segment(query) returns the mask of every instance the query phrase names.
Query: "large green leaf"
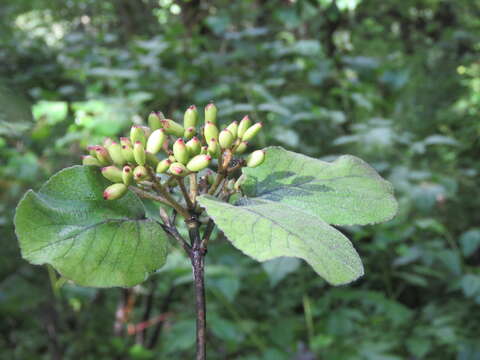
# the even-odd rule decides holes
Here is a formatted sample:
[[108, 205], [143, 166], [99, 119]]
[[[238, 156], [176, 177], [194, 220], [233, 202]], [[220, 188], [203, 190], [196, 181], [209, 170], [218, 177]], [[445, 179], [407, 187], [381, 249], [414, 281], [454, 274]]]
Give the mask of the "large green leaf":
[[381, 222], [391, 219], [397, 211], [397, 203], [393, 195], [392, 186], [378, 175], [375, 170], [359, 158], [347, 155], [340, 157], [332, 163], [322, 161], [278, 147], [271, 147], [267, 149], [265, 163], [256, 168], [243, 168], [248, 180], [242, 188], [247, 196], [285, 204], [313, 215], [318, 216], [328, 223], [338, 225], [361, 225]]
[[166, 260], [168, 245], [167, 236], [161, 227], [153, 221], [146, 219], [143, 204], [131, 191], [119, 200], [107, 201], [102, 199], [103, 189], [109, 184], [101, 175], [98, 168], [86, 166], [75, 166], [60, 171], [48, 180], [38, 192], [28, 191], [17, 207], [15, 219], [15, 226], [23, 258], [35, 264], [50, 263], [65, 277], [81, 285], [101, 287], [120, 286], [132, 286], [145, 280], [149, 274], [162, 266]]
[[318, 274], [333, 284], [344, 284], [354, 280], [364, 273], [360, 258], [348, 239], [339, 231], [328, 224], [365, 224], [388, 220], [396, 213], [397, 204], [393, 196], [391, 185], [380, 177], [373, 169], [361, 160], [351, 156], [343, 156], [332, 163], [323, 162], [306, 156], [290, 152], [278, 147], [267, 148], [265, 163], [260, 167], [243, 169], [248, 178], [242, 187], [246, 196], [241, 198], [232, 204], [224, 203], [210, 196], [200, 196], [199, 202], [235, 247], [257, 260], [262, 261], [284, 256], [301, 258], [308, 262]]
[[258, 261], [264, 261], [283, 256], [301, 258], [308, 262], [318, 274], [332, 284], [341, 284], [351, 282], [363, 274], [363, 269], [360, 258], [348, 239], [340, 232], [326, 223], [318, 217], [281, 203], [260, 199], [253, 199], [243, 198], [234, 205], [228, 204], [210, 196], [201, 196], [198, 200], [201, 205], [206, 208], [208, 214], [231, 242], [237, 248]]

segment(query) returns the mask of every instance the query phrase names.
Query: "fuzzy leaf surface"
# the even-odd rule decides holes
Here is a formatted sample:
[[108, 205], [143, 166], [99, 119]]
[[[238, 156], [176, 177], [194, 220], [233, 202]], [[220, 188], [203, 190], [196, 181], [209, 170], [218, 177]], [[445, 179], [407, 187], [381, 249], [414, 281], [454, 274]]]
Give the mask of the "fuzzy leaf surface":
[[97, 287], [130, 286], [143, 282], [149, 274], [162, 266], [166, 260], [168, 248], [167, 235], [158, 224], [146, 218], [143, 205], [136, 195], [130, 192], [120, 199], [106, 202], [102, 197], [103, 191], [110, 183], [102, 176], [97, 168], [89, 166], [75, 166], [62, 170], [53, 176], [36, 192], [29, 190], [18, 205], [15, 217], [15, 227], [23, 258], [34, 264], [50, 264], [63, 276], [80, 285]]
[[336, 225], [361, 225], [377, 223], [389, 220], [396, 214], [398, 206], [393, 194], [393, 189], [390, 183], [386, 181], [370, 166], [362, 160], [356, 157], [348, 155], [341, 156], [331, 163], [319, 160], [300, 154], [288, 151], [280, 147], [271, 147], [267, 149], [264, 165], [254, 168], [244, 168], [243, 172], [248, 178], [242, 188], [247, 196], [285, 204], [321, 218], [325, 222]]

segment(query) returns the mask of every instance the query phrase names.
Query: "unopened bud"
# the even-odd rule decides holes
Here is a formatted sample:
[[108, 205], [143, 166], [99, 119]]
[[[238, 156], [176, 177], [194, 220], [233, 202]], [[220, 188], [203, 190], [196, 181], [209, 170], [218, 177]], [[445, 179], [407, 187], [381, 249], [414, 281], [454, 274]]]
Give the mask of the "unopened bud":
[[198, 155], [194, 157], [186, 164], [187, 169], [193, 172], [197, 172], [202, 170], [206, 168], [210, 163], [211, 159], [212, 159], [210, 155]]
[[112, 166], [103, 167], [101, 170], [103, 176], [107, 179], [114, 183], [121, 182], [123, 181], [122, 174], [122, 170], [117, 167], [112, 165]]
[[197, 109], [195, 105], [192, 105], [185, 111], [184, 116], [184, 128], [194, 127], [197, 125], [198, 119], [198, 113]]
[[169, 172], [173, 175], [178, 176], [186, 176], [189, 172], [187, 168], [186, 168], [184, 164], [177, 162], [173, 163], [172, 163], [169, 168]]
[[220, 153], [220, 146], [218, 145], [218, 141], [214, 138], [212, 138], [208, 143], [208, 154], [209, 154], [213, 157], [218, 157]]
[[227, 182], [226, 187], [227, 189], [231, 191], [234, 190], [235, 180], [233, 179], [231, 179]]
[[120, 137], [120, 142], [121, 146], [127, 145], [131, 147], [132, 147], [132, 144], [129, 138], [125, 137]]
[[172, 120], [168, 119], [165, 119], [161, 121], [162, 126], [165, 131], [165, 133], [170, 135], [174, 135], [178, 137], [182, 137], [184, 133], [185, 128], [181, 125]]
[[213, 185], [215, 182], [215, 178], [216, 178], [215, 174], [212, 170], [208, 169], [206, 174], [207, 182], [209, 185]]
[[136, 141], [134, 144], [133, 152], [135, 161], [138, 165], [145, 165], [146, 159], [145, 149], [143, 144], [139, 141]]
[[124, 158], [125, 158], [127, 162], [131, 163], [135, 162], [135, 160], [132, 147], [130, 144], [124, 144], [126, 145], [122, 145], [122, 154]]
[[201, 144], [197, 137], [194, 137], [186, 143], [186, 146], [189, 153], [190, 157], [192, 157], [199, 154], [201, 150]]
[[265, 158], [265, 151], [263, 150], [256, 150], [249, 155], [247, 159], [247, 166], [252, 168], [256, 167], [260, 165], [264, 162]]
[[133, 176], [135, 181], [138, 182], [142, 181], [148, 178], [148, 173], [147, 169], [143, 166], [141, 165], [137, 165], [139, 166], [136, 166], [133, 172]]
[[146, 164], [155, 169], [159, 162], [159, 159], [153, 154], [147, 151], [145, 152], [146, 158]]
[[186, 128], [184, 133], [184, 137], [187, 139], [191, 139], [196, 133], [196, 129], [193, 127], [188, 127], [190, 128]]
[[124, 195], [125, 195], [128, 189], [126, 185], [122, 183], [117, 183], [109, 186], [104, 190], [103, 194], [103, 198], [106, 200], [115, 200], [120, 198]]
[[146, 151], [147, 151], [153, 154], [157, 154], [161, 149], [166, 139], [165, 129], [155, 129], [150, 136], [147, 141], [146, 147]]
[[108, 165], [112, 163], [112, 160], [107, 150], [102, 146], [96, 146], [95, 150], [97, 159], [98, 159], [102, 166], [103, 165]]
[[123, 183], [127, 186], [131, 185], [133, 181], [133, 172], [131, 167], [127, 165], [123, 167], [122, 172], [122, 179]]
[[246, 132], [243, 134], [242, 139], [242, 140], [246, 141], [250, 141], [253, 138], [259, 133], [263, 126], [264, 125], [260, 122], [258, 123], [257, 123], [248, 128]]
[[227, 129], [225, 129], [221, 131], [219, 135], [219, 143], [222, 149], [227, 149], [231, 147], [234, 141], [235, 140], [233, 134]]
[[239, 191], [241, 187], [245, 181], [246, 179], [246, 177], [243, 173], [237, 180], [234, 185], [234, 190]]
[[204, 155], [208, 153], [208, 146], [202, 146], [201, 149], [200, 154], [203, 155]]
[[234, 153], [237, 154], [241, 154], [245, 152], [247, 148], [248, 144], [248, 142], [246, 141], [241, 141], [237, 146], [235, 149]]
[[99, 145], [90, 145], [92, 146], [87, 146], [87, 150], [91, 156], [96, 157], [96, 147]]
[[101, 166], [101, 164], [99, 160], [96, 157], [89, 155], [82, 157], [82, 164], [84, 165]]
[[156, 173], [165, 173], [169, 168], [172, 163], [170, 160], [171, 159], [165, 159], [161, 161], [160, 161], [157, 166], [156, 169]]
[[207, 122], [204, 127], [204, 136], [206, 141], [208, 142], [211, 138], [216, 138], [214, 139], [218, 140], [218, 136], [219, 134], [217, 126], [212, 122]]
[[179, 138], [173, 145], [173, 154], [177, 162], [179, 162], [183, 164], [187, 163], [189, 159], [189, 153], [186, 147], [185, 143], [183, 139]]
[[154, 131], [161, 128], [162, 127], [161, 122], [161, 117], [155, 112], [151, 112], [149, 116], [148, 117], [148, 121], [147, 119], [150, 128]]
[[238, 123], [237, 121], [233, 121], [226, 129], [228, 129], [232, 134], [235, 140], [237, 138], [238, 128]]
[[110, 137], [106, 137], [103, 142], [103, 146], [106, 148], [108, 148], [113, 142], [113, 141]]
[[144, 147], [146, 143], [146, 138], [145, 133], [142, 127], [138, 125], [135, 125], [131, 127], [130, 134], [130, 139], [132, 143], [133, 144], [134, 144], [138, 141], [140, 141]]
[[117, 166], [122, 166], [126, 163], [126, 159], [124, 157], [122, 153], [122, 149], [121, 145], [115, 142], [112, 142], [110, 146], [107, 148], [110, 156], [114, 164], [119, 165]]
[[242, 138], [242, 137], [247, 130], [251, 125], [251, 121], [248, 115], [245, 115], [240, 122], [238, 127], [237, 136], [238, 138]]
[[216, 124], [217, 120], [217, 109], [214, 103], [209, 103], [205, 108], [205, 123], [210, 122]]

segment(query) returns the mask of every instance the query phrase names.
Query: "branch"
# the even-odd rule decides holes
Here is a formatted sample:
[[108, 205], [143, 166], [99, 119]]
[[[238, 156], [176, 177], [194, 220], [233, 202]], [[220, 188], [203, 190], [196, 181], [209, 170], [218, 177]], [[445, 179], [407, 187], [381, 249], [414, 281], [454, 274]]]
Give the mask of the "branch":
[[183, 177], [176, 177], [177, 183], [178, 181], [179, 186], [187, 204], [187, 206], [189, 209], [193, 209], [194, 207], [184, 183]]

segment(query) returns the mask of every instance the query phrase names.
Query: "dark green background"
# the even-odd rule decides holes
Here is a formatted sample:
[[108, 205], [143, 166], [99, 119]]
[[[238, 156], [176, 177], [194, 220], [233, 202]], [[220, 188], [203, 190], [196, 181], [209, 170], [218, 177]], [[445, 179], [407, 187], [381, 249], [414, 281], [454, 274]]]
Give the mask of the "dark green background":
[[[367, 274], [353, 285], [331, 288], [304, 264], [279, 281], [277, 277], [293, 263], [283, 264], [270, 278], [264, 267], [237, 252], [221, 237], [211, 243], [207, 278], [210, 359], [362, 359], [385, 360], [408, 359], [480, 359], [480, 209], [478, 173], [480, 169], [480, 0], [316, 0], [304, 1], [252, 0], [240, 1], [106, 0], [2, 0], [0, 10], [0, 359], [191, 359], [194, 327], [190, 268], [176, 253], [168, 267], [132, 292], [119, 289], [94, 290], [66, 284], [53, 291], [47, 268], [32, 266], [21, 259], [12, 224], [15, 205], [27, 188], [37, 189], [55, 171], [78, 162], [84, 146], [126, 132], [132, 120], [139, 121], [152, 110], [159, 110], [179, 121], [185, 108], [193, 103], [200, 107], [214, 99], [226, 124], [247, 114], [266, 125], [255, 146], [277, 145], [327, 160], [347, 152], [365, 159], [394, 184], [400, 205], [398, 217], [383, 225], [342, 229], [352, 239], [364, 262]], [[134, 304], [128, 322], [132, 325], [168, 313], [157, 342], [151, 346], [155, 325], [144, 336], [127, 334], [126, 324], [114, 319], [126, 298]], [[151, 314], [143, 314], [149, 298], [153, 303]]]

